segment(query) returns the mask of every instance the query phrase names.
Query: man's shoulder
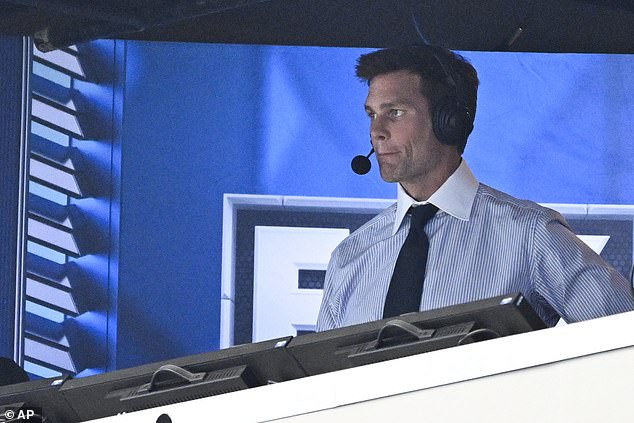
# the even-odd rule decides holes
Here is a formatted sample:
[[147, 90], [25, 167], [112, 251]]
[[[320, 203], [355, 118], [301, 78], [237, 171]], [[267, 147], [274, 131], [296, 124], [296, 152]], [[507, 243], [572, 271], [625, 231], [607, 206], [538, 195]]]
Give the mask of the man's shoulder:
[[354, 231], [339, 244], [335, 251], [341, 252], [343, 251], [363, 249], [390, 235], [392, 230], [396, 214], [396, 202], [383, 210]]
[[530, 200], [518, 198], [482, 183], [481, 182], [476, 197], [478, 200], [478, 207], [486, 208], [488, 213], [493, 213], [499, 216], [507, 216], [513, 218], [519, 216], [528, 216], [534, 219], [543, 220], [563, 220], [562, 216], [556, 211]]

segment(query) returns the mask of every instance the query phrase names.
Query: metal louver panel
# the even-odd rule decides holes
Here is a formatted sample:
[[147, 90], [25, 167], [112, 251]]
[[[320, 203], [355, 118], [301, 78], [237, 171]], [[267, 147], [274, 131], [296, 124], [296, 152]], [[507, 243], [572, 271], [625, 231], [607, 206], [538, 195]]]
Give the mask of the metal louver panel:
[[26, 291], [27, 296], [63, 310], [68, 314], [78, 314], [78, 310], [74, 300], [70, 292], [36, 280], [31, 278], [27, 278]]
[[[30, 176], [34, 179], [54, 188], [73, 196], [77, 197], [81, 197], [81, 191], [74, 174], [65, 169], [57, 167], [44, 162], [40, 159], [31, 156], [30, 163]], [[70, 169], [75, 170], [72, 167], [72, 162], [69, 161]]]
[[53, 248], [71, 255], [79, 256], [79, 250], [72, 234], [55, 226], [47, 224], [32, 218], [28, 219], [28, 233], [29, 237], [34, 238], [47, 244]]
[[52, 105], [40, 98], [34, 96], [32, 103], [32, 117], [45, 124], [48, 124], [54, 127], [70, 133], [70, 134], [79, 138], [83, 138], [84, 135], [77, 119], [76, 111], [73, 104], [61, 105]]
[[45, 363], [49, 364], [59, 369], [65, 370], [69, 372], [75, 373], [77, 370], [75, 366], [68, 350], [58, 348], [54, 346], [38, 340], [26, 337], [24, 343], [25, 355], [30, 358]]
[[40, 60], [48, 65], [62, 69], [66, 73], [68, 73], [77, 78], [85, 79], [85, 74], [80, 62], [76, 55], [64, 50], [56, 50], [48, 53], [44, 53], [34, 48], [34, 56], [35, 60]]
[[[82, 95], [82, 105], [86, 104], [90, 108], [91, 93], [84, 95], [79, 88], [92, 84], [81, 63], [83, 59], [76, 47], [47, 53], [33, 51], [33, 57], [30, 146], [29, 159], [29, 190], [26, 231], [28, 236], [26, 266], [26, 273], [22, 283], [25, 303], [21, 338], [24, 368], [35, 377], [48, 377], [66, 374], [75, 375], [88, 367], [95, 368], [104, 367], [107, 351], [100, 352], [101, 345], [93, 340], [105, 339], [106, 320], [93, 318], [97, 313], [90, 307], [98, 307], [99, 313], [108, 307], [94, 299], [94, 290], [78, 291], [77, 286], [97, 287], [105, 283], [100, 279], [104, 273], [89, 267], [96, 265], [94, 260], [82, 260], [86, 255], [79, 240], [101, 240], [103, 229], [95, 225], [110, 225], [100, 217], [90, 216], [97, 211], [82, 207], [77, 203], [91, 198], [82, 189], [82, 184], [109, 184], [111, 181], [95, 180], [96, 175], [109, 175], [93, 167], [110, 160], [110, 152], [105, 149], [103, 161], [78, 167], [73, 159], [82, 152], [82, 142], [87, 136], [78, 116], [82, 113], [77, 107], [73, 96]], [[108, 256], [110, 251], [103, 251], [103, 247], [89, 244], [90, 252]], [[81, 300], [79, 292], [90, 292], [91, 298]], [[84, 110], [82, 116], [94, 121], [98, 116], [88, 116]], [[74, 80], [81, 80], [78, 86]]]

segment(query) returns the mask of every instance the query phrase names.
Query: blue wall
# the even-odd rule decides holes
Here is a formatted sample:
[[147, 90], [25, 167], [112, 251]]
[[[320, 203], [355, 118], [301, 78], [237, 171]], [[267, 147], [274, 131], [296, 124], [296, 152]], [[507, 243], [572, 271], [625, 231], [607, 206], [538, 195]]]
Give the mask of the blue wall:
[[222, 201], [224, 192], [251, 192], [257, 183], [255, 163], [260, 135], [259, 104], [256, 100], [260, 94], [261, 56], [258, 48], [210, 47], [192, 44], [127, 43], [121, 138], [121, 221], [120, 230], [117, 356], [117, 368], [217, 349], [219, 328]]
[[[244, 46], [127, 42], [123, 80], [121, 135], [121, 211], [117, 346], [117, 368], [216, 349], [219, 330], [222, 193], [243, 193], [394, 198], [395, 186], [381, 181], [376, 167], [366, 176], [357, 176], [349, 170], [352, 156], [369, 153], [368, 122], [362, 107], [367, 88], [353, 76], [356, 57], [367, 49]], [[476, 128], [464, 154], [479, 179], [512, 194], [542, 202], [607, 203], [634, 204], [634, 148], [630, 139], [634, 124], [631, 112], [634, 106], [633, 56], [467, 53], [482, 78]]]
[[619, 204], [634, 204], [634, 146], [631, 136], [634, 130], [634, 117], [631, 111], [634, 106], [634, 77], [634, 55], [533, 54], [473, 53], [468, 55], [479, 71], [482, 82], [475, 132], [465, 155], [481, 179], [513, 194], [540, 202]]

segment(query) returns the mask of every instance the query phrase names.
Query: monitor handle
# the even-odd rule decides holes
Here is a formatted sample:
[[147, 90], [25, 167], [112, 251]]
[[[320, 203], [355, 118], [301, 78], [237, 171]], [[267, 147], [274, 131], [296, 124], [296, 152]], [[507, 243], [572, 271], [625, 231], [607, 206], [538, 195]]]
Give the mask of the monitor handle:
[[150, 382], [141, 388], [142, 390], [148, 392], [152, 392], [159, 389], [159, 384], [168, 381], [175, 381], [173, 382], [182, 381], [181, 385], [190, 384], [202, 381], [206, 374], [205, 372], [197, 373], [192, 373], [178, 366], [170, 364], [167, 364], [162, 366], [154, 372]]
[[433, 336], [434, 330], [430, 329], [421, 329], [410, 323], [398, 319], [394, 319], [387, 322], [380, 330], [378, 334], [375, 346], [375, 349], [379, 349], [383, 347], [385, 338], [389, 336], [394, 336], [394, 332], [404, 332], [411, 335], [419, 341], [431, 338]]

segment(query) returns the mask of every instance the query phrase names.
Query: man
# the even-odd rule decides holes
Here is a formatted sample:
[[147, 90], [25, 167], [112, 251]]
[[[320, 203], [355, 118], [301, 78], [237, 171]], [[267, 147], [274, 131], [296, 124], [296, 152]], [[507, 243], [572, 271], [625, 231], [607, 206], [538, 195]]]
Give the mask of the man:
[[370, 137], [379, 164], [381, 177], [388, 182], [398, 182], [398, 201], [349, 236], [333, 252], [326, 275], [324, 294], [317, 325], [319, 331], [388, 317], [386, 299], [392, 295], [392, 278], [400, 252], [410, 230], [411, 217], [418, 209], [410, 207], [432, 204], [432, 218], [422, 225], [429, 242], [422, 295], [413, 290], [417, 310], [427, 310], [517, 292], [522, 292], [547, 325], [554, 326], [560, 317], [571, 322], [634, 310], [634, 300], [628, 281], [576, 237], [560, 214], [530, 201], [520, 200], [478, 182], [461, 156], [473, 124], [475, 113], [478, 81], [475, 69], [461, 57], [449, 51], [429, 46], [409, 46], [400, 48], [380, 50], [360, 57], [356, 75], [369, 83], [369, 90], [365, 105], [370, 121]]

